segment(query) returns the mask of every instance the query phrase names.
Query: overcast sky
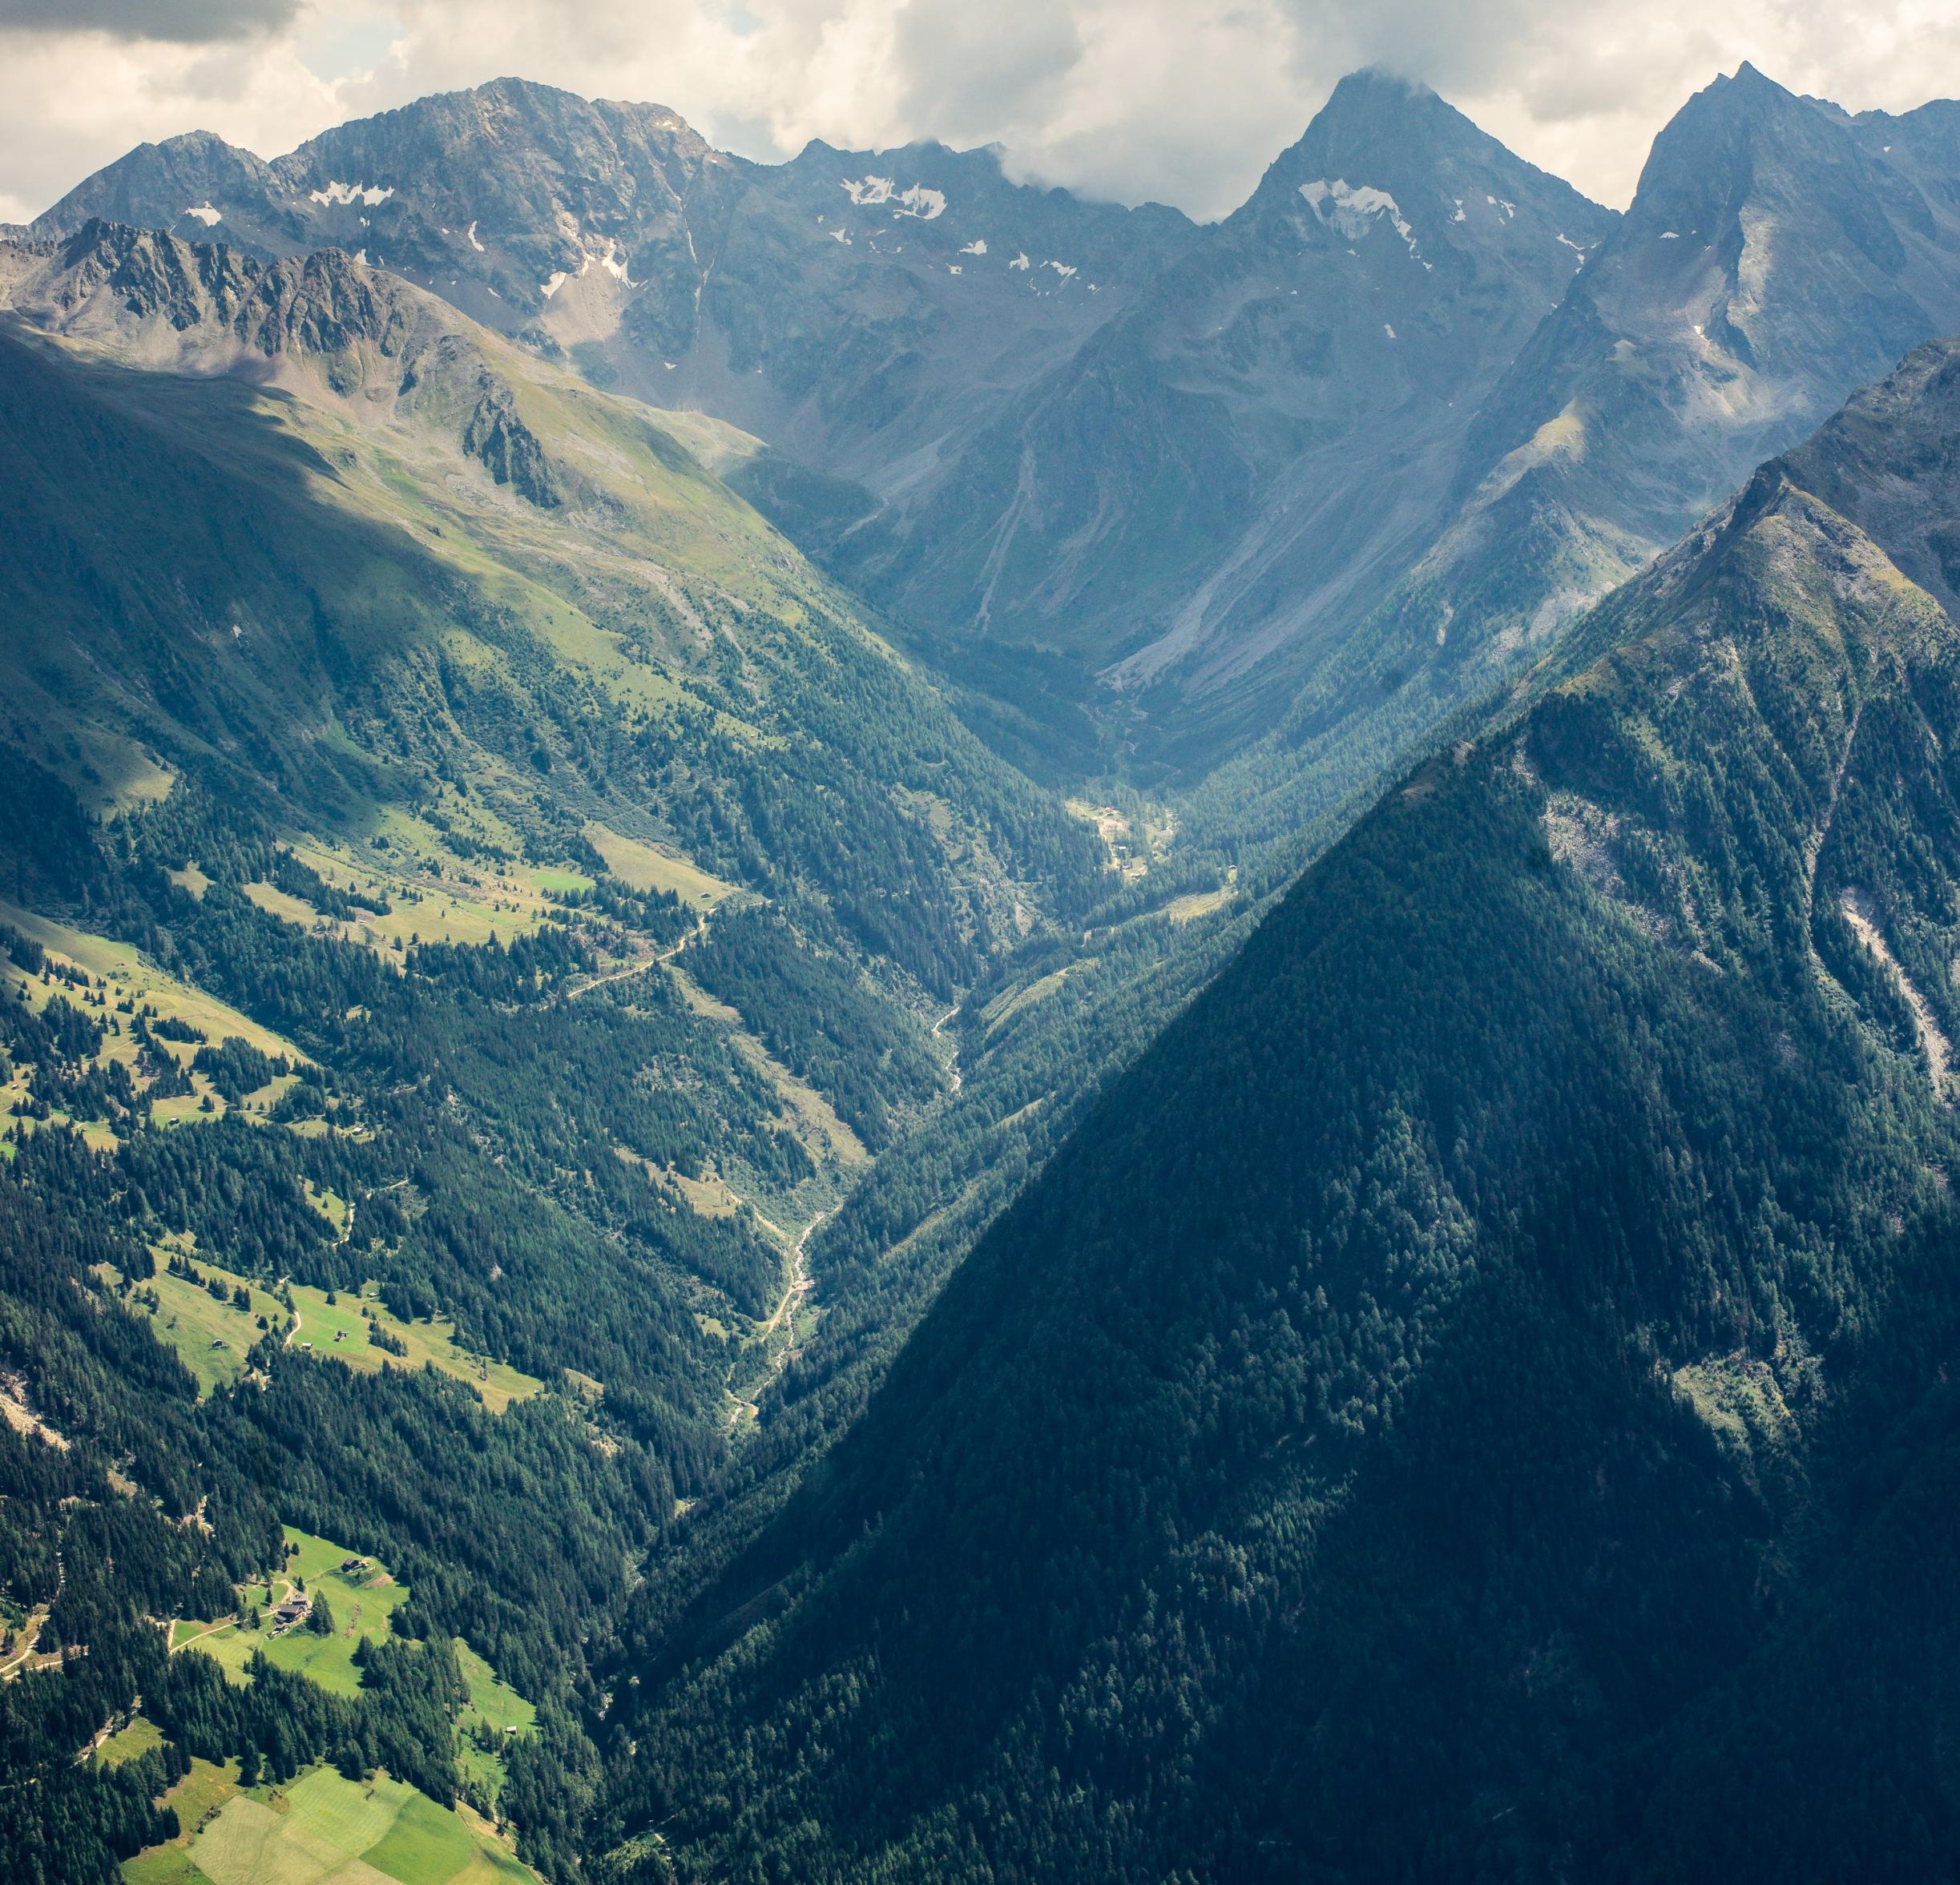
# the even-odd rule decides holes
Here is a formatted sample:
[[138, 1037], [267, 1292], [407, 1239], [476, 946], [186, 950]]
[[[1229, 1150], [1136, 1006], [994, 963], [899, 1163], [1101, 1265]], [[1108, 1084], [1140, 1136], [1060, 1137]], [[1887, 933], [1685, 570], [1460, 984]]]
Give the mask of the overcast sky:
[[1017, 173], [1131, 202], [1153, 196], [1208, 218], [1236, 206], [1273, 155], [1297, 136], [1342, 72], [1377, 60], [1429, 83], [1517, 151], [1607, 203], [1626, 203], [1652, 135], [1689, 93], [1747, 58], [1782, 83], [1857, 107], [1902, 108], [1960, 92], [1960, 6], [1953, 0], [1881, 0], [1839, 7], [1793, 0], [0, 0], [0, 220], [26, 218], [135, 142], [204, 127], [270, 158], [330, 124], [441, 91], [514, 74], [595, 95], [660, 102], [679, 111], [718, 145], [762, 159], [791, 154], [812, 136], [859, 147], [932, 135], [961, 146], [998, 141]]

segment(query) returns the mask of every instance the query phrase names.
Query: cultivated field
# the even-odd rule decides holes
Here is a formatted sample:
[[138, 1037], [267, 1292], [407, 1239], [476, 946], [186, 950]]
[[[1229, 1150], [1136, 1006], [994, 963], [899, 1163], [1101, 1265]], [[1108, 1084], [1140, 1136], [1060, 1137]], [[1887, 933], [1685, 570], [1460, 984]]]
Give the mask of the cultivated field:
[[382, 1773], [364, 1782], [349, 1782], [332, 1768], [320, 1766], [283, 1786], [239, 1790], [226, 1770], [194, 1771], [183, 1789], [199, 1788], [195, 1802], [171, 1795], [186, 1831], [180, 1840], [145, 1852], [124, 1865], [128, 1885], [534, 1885], [535, 1877], [466, 1806], [451, 1811]]

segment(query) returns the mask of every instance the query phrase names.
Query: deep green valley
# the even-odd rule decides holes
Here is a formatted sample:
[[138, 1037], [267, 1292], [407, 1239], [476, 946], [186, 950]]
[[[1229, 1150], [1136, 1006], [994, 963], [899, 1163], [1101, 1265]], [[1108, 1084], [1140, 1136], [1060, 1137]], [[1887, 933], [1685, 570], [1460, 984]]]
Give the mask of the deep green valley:
[[1346, 79], [1240, 210], [1214, 224], [1016, 183], [995, 151], [833, 151], [768, 166], [716, 151], [674, 114], [505, 80], [341, 126], [272, 163], [202, 133], [137, 147], [0, 244], [0, 1852], [32, 1885], [592, 1885], [1930, 1879], [1958, 1871], [1960, 1294], [1960, 113], [1844, 112], [1741, 66], [1681, 107], [1623, 214], [1524, 162], [1426, 89], [1375, 69]]

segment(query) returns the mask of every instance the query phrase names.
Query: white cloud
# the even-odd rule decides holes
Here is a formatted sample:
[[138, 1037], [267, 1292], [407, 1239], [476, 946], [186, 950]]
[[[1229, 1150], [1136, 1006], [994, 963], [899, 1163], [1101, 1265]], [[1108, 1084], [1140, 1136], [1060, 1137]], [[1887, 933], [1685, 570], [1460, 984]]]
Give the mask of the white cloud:
[[[0, 216], [24, 217], [138, 140], [201, 127], [271, 156], [335, 121], [511, 73], [595, 95], [656, 100], [678, 110], [713, 141], [763, 159], [791, 154], [813, 135], [857, 149], [938, 135], [958, 144], [999, 142], [1016, 174], [1133, 201], [1151, 196], [1212, 216], [1241, 201], [1269, 159], [1297, 136], [1341, 72], [1375, 59], [1429, 82], [1516, 150], [1607, 201], [1627, 199], [1653, 134], [1689, 93], [1746, 58], [1793, 89], [1895, 110], [1960, 91], [1960, 11], [1947, 0], [1881, 0], [1829, 9], [1796, 8], [1786, 0], [1000, 0], [984, 11], [958, 0], [303, 0], [288, 18], [280, 0], [180, 0], [161, 14], [123, 0], [87, 0], [80, 14], [47, 0], [0, 0], [0, 58], [8, 70], [9, 111], [0, 122]], [[131, 38], [137, 19], [163, 22], [175, 39]]]

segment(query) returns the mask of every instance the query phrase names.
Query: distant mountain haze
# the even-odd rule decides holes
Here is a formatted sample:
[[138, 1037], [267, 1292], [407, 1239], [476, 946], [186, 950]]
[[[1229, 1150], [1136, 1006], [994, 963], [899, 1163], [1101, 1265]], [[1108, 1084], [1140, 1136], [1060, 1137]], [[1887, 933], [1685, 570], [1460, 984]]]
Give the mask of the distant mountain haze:
[[1793, 442], [1914, 344], [1960, 329], [1960, 110], [1938, 103], [1898, 119], [1797, 98], [1747, 66], [1692, 98], [1657, 139], [1634, 200], [1507, 365], [1468, 428], [1426, 545], [1366, 607], [1348, 611], [1325, 658], [1279, 694], [1289, 702], [1272, 736], [1217, 775], [1193, 819], [1281, 830], [1336, 801], [1454, 709], [1488, 692], [1550, 646], [1576, 614], [1679, 534], [1766, 453]]
[[720, 469], [958, 683], [975, 727], [1020, 762], [1062, 774], [1115, 768], [1191, 780], [1280, 728], [1309, 795], [1353, 774], [1543, 647], [1559, 624], [1675, 535], [1764, 453], [1793, 440], [1912, 344], [1960, 324], [1952, 235], [1960, 172], [1960, 108], [1857, 115], [1788, 93], [1747, 66], [1690, 100], [1657, 140], [1631, 207], [1619, 218], [1507, 152], [1427, 90], [1374, 70], [1350, 76], [1237, 212], [1204, 228], [1163, 207], [1127, 210], [1008, 182], [990, 151], [807, 150], [776, 167], [716, 153], [673, 113], [505, 80], [336, 128], [269, 165], [200, 133], [133, 151], [37, 220], [36, 234], [68, 232], [92, 214], [282, 255], [334, 244], [430, 288], [490, 325], [567, 356], [597, 385], [726, 419], [757, 440]]

